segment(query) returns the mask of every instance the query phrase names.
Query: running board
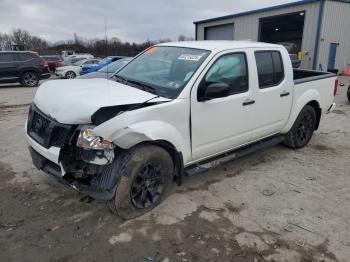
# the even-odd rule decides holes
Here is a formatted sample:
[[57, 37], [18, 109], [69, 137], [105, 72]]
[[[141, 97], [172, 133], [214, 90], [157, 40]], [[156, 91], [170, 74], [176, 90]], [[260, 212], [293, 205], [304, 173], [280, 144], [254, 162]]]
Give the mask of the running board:
[[244, 147], [228, 152], [207, 160], [202, 161], [196, 164], [186, 167], [185, 172], [186, 176], [192, 176], [209, 170], [223, 164], [239, 158], [257, 151], [260, 150], [275, 146], [280, 143], [284, 140], [284, 136], [278, 135], [279, 136], [274, 136], [260, 141]]

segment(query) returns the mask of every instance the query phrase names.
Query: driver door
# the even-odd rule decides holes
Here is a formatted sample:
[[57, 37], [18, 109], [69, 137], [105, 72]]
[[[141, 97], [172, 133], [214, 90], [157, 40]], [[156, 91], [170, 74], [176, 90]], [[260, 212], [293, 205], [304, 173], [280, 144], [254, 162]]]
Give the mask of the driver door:
[[[252, 97], [253, 92], [249, 89], [249, 74], [247, 58], [247, 52], [227, 52], [219, 54], [211, 63], [207, 68], [210, 68], [203, 72], [199, 79], [201, 79], [197, 85], [192, 89], [191, 98], [192, 149], [192, 161], [199, 160], [222, 153], [245, 144], [249, 142], [253, 125], [253, 117], [254, 101]], [[229, 91], [221, 97], [209, 99], [205, 97], [205, 88], [214, 83], [214, 87], [220, 85], [229, 86]]]

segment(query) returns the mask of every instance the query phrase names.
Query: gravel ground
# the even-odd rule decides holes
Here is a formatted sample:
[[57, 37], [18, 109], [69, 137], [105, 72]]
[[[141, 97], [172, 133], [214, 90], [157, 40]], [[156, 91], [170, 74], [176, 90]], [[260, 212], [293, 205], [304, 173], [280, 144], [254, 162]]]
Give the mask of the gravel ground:
[[[350, 138], [350, 106], [345, 97], [346, 87], [340, 87], [336, 100], [338, 107], [333, 113], [323, 117], [320, 128], [315, 134], [309, 146], [301, 150], [295, 151], [279, 146], [264, 150], [198, 175], [185, 178], [183, 187], [173, 187], [170, 195], [157, 209], [139, 218], [126, 222], [111, 214], [104, 202], [93, 201], [55, 182], [32, 166], [24, 136], [24, 125], [28, 105], [31, 101], [36, 89], [0, 85], [0, 192], [0, 261], [169, 261], [350, 261], [350, 182], [349, 178]], [[341, 82], [348, 84], [350, 79], [341, 78]]]

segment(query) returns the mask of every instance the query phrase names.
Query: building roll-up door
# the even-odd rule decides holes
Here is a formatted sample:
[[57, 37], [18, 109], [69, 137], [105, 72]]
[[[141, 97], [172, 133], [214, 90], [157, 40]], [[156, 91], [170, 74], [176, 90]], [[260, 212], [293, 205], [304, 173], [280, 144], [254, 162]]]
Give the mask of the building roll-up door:
[[223, 25], [207, 27], [205, 29], [205, 40], [233, 40], [234, 38], [234, 24], [232, 23]]

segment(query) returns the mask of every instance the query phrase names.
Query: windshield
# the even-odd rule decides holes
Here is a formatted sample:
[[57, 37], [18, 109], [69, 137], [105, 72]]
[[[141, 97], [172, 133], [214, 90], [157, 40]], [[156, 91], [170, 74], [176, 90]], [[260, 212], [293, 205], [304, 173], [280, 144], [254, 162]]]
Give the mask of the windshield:
[[131, 59], [122, 59], [120, 60], [119, 60], [107, 65], [99, 70], [98, 70], [99, 72], [108, 73], [113, 73], [117, 71], [117, 70], [121, 68], [128, 63]]
[[135, 83], [139, 86], [145, 86], [149, 87], [158, 95], [172, 98], [176, 98], [180, 93], [192, 76], [210, 53], [210, 51], [206, 50], [178, 47], [156, 46], [151, 48], [133, 60], [119, 71], [114, 77], [117, 81], [117, 78], [125, 80], [126, 84], [131, 83]]
[[98, 63], [100, 64], [104, 64], [110, 61], [112, 59], [109, 57], [107, 57], [103, 59]]
[[84, 59], [79, 61], [74, 63], [74, 65], [79, 66], [80, 66], [88, 60]]

